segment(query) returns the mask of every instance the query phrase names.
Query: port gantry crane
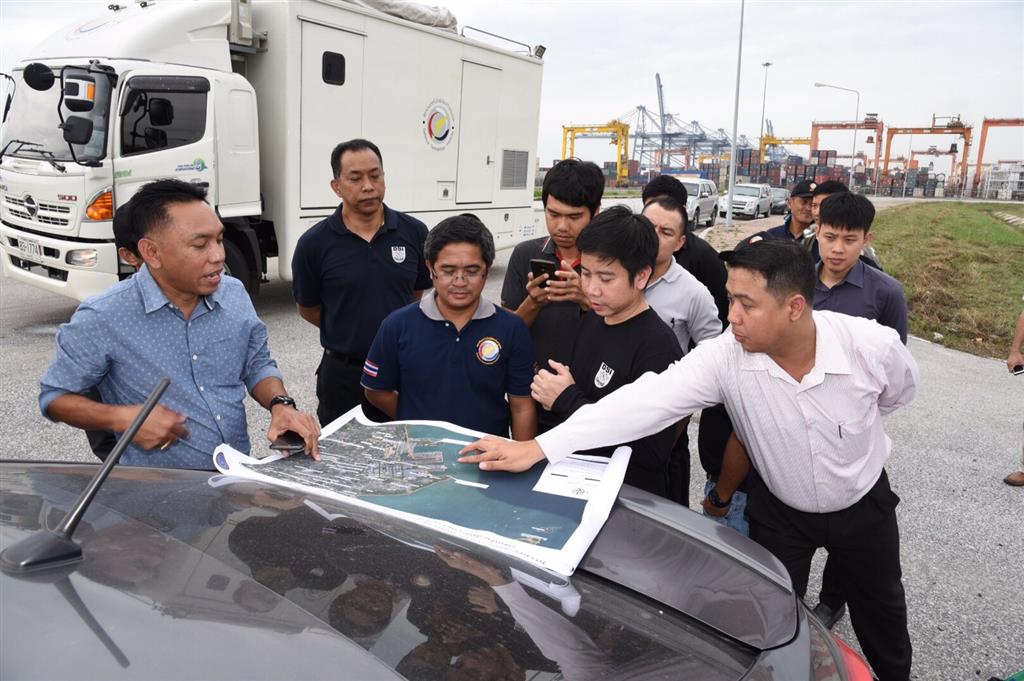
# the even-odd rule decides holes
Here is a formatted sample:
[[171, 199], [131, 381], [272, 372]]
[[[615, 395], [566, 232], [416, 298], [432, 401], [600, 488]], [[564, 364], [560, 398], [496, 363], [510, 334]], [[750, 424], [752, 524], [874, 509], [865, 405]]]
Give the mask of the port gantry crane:
[[866, 130], [875, 132], [873, 138], [869, 137], [867, 143], [873, 143], [875, 152], [873, 166], [877, 174], [879, 163], [884, 126], [883, 122], [874, 114], [868, 113], [862, 121], [812, 121], [810, 146], [812, 152], [817, 151], [819, 147], [820, 134], [821, 130]]
[[910, 165], [913, 165], [914, 160], [919, 156], [935, 157], [948, 156], [952, 156], [951, 170], [950, 175], [952, 176], [957, 166], [957, 160], [958, 152], [957, 145], [954, 143], [948, 151], [941, 151], [935, 146], [931, 146], [926, 150], [911, 150]]
[[[885, 154], [881, 174], [886, 175], [888, 171], [892, 141], [895, 136], [907, 134], [916, 135], [958, 135], [964, 138], [963, 154], [959, 170], [959, 177], [966, 178], [967, 164], [972, 133], [972, 127], [961, 122], [959, 116], [939, 117], [933, 115], [931, 125], [920, 127], [891, 127], [886, 130], [886, 139]], [[939, 118], [949, 119], [945, 125], [938, 125]], [[957, 175], [956, 166], [950, 176]]]
[[983, 159], [989, 128], [994, 127], [1024, 127], [1024, 118], [985, 118], [982, 125], [978, 149], [978, 156], [972, 186], [972, 195], [977, 195], [983, 164]]
[[616, 145], [616, 185], [624, 185], [628, 183], [629, 129], [629, 124], [614, 119], [606, 123], [600, 124], [571, 124], [563, 126], [562, 158], [575, 157], [575, 138], [596, 138], [611, 139], [611, 144]]
[[777, 137], [767, 133], [762, 139], [760, 145], [760, 154], [759, 152], [760, 163], [765, 163], [767, 159], [767, 151], [769, 146], [781, 146], [787, 144], [811, 146], [812, 138], [796, 137]]

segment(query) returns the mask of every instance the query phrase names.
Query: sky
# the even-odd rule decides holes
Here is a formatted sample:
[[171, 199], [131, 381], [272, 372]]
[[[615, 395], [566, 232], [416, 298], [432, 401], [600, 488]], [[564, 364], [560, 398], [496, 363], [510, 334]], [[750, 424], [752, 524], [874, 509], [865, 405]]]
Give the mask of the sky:
[[[860, 113], [875, 112], [889, 127], [927, 126], [933, 117], [959, 114], [965, 123], [974, 124], [977, 138], [983, 117], [1024, 117], [1024, 0], [1008, 2], [843, 2], [826, 0], [774, 2], [749, 0], [745, 6], [738, 131], [754, 140], [759, 132], [765, 71], [760, 64], [769, 60], [765, 113], [778, 136], [809, 137], [811, 120], [853, 120], [857, 96], [851, 93], [812, 86], [817, 80], [860, 91]], [[561, 126], [568, 123], [602, 123], [642, 106], [657, 112], [655, 73], [662, 75], [666, 110], [685, 122], [695, 120], [712, 129], [732, 130], [740, 12], [740, 2], [504, 0], [451, 0], [442, 4], [453, 11], [461, 27], [472, 26], [545, 48], [538, 155], [545, 166], [561, 154]], [[33, 45], [60, 25], [106, 11], [107, 0], [0, 0], [0, 70], [9, 71], [14, 63], [29, 56]], [[1024, 128], [1003, 128], [990, 131], [985, 161], [1024, 159]], [[893, 142], [893, 155], [959, 142], [955, 136], [898, 137]], [[577, 141], [577, 155], [597, 161], [614, 159], [614, 147], [601, 140]], [[853, 140], [851, 131], [822, 132], [821, 147], [849, 154]], [[858, 133], [857, 151], [874, 154], [863, 130]], [[949, 157], [932, 158], [937, 172], [949, 172]], [[791, 147], [792, 152], [806, 155], [807, 147]], [[976, 161], [976, 142], [969, 158]]]

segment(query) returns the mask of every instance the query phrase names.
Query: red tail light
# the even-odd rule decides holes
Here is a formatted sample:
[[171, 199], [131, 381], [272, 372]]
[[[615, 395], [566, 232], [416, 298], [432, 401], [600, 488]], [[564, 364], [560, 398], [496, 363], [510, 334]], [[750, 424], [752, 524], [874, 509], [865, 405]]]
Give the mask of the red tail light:
[[838, 636], [832, 633], [832, 636], [840, 650], [849, 681], [873, 681], [874, 677], [866, 661], [844, 641]]

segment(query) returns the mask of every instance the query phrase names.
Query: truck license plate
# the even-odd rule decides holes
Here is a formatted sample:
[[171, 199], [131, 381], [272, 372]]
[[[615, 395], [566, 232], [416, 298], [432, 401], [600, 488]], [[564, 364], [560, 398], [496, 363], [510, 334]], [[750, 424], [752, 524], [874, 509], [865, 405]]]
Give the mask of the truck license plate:
[[28, 239], [19, 236], [18, 241], [18, 246], [23, 255], [29, 258], [38, 259], [42, 258], [42, 248], [38, 240]]

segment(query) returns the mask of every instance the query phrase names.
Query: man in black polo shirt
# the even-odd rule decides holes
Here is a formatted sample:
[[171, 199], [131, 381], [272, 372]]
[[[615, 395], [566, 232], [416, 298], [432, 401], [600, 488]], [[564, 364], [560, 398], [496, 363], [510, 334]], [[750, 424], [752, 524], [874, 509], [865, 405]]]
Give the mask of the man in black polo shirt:
[[[582, 314], [589, 309], [589, 304], [580, 284], [579, 273], [580, 256], [576, 244], [577, 237], [599, 211], [604, 187], [604, 177], [599, 167], [592, 163], [572, 158], [557, 163], [546, 175], [541, 192], [549, 236], [529, 240], [516, 246], [510, 258], [501, 293], [501, 306], [515, 312], [530, 328], [538, 368], [549, 368], [549, 359], [567, 364]], [[559, 264], [555, 279], [543, 274], [536, 278], [532, 277], [530, 259], [542, 259]], [[548, 412], [539, 414], [539, 427], [542, 432], [552, 425]]]
[[[683, 212], [684, 226], [684, 236], [682, 246], [674, 254], [675, 260], [707, 288], [714, 299], [723, 328], [728, 327], [728, 298], [726, 290], [727, 272], [715, 249], [706, 241], [694, 233], [684, 208]], [[668, 175], [661, 175], [645, 185], [642, 194], [642, 200], [645, 207], [658, 198], [671, 198], [682, 206], [686, 207], [688, 196], [685, 186], [677, 179]]]
[[[772, 237], [802, 241], [806, 231], [814, 221], [812, 206], [814, 192], [818, 185], [811, 180], [803, 180], [795, 185], [788, 200], [789, 212], [782, 224], [765, 231]], [[817, 255], [816, 251], [811, 253], [816, 261]]]
[[317, 371], [318, 418], [324, 426], [360, 403], [366, 414], [378, 421], [387, 417], [366, 401], [360, 381], [367, 352], [381, 322], [391, 312], [417, 299], [431, 285], [424, 258], [424, 242], [428, 231], [423, 222], [384, 206], [385, 182], [381, 155], [378, 147], [368, 140], [356, 139], [337, 145], [331, 153], [332, 189], [343, 200], [334, 214], [312, 227], [299, 240], [292, 260], [293, 292], [300, 316], [319, 328], [324, 355]]
[[[532, 396], [561, 423], [583, 406], [597, 401], [648, 372], [660, 372], [684, 355], [673, 331], [647, 303], [644, 291], [653, 272], [658, 252], [658, 239], [651, 221], [641, 215], [634, 215], [626, 206], [616, 206], [599, 215], [579, 236], [583, 286], [591, 304], [591, 310], [585, 314], [578, 330], [568, 366], [557, 362], [551, 362], [552, 371], [540, 370], [532, 383]], [[632, 453], [625, 477], [625, 482], [665, 498], [677, 500], [672, 488], [671, 451], [679, 432], [678, 423], [671, 423], [660, 432], [629, 443]]]

